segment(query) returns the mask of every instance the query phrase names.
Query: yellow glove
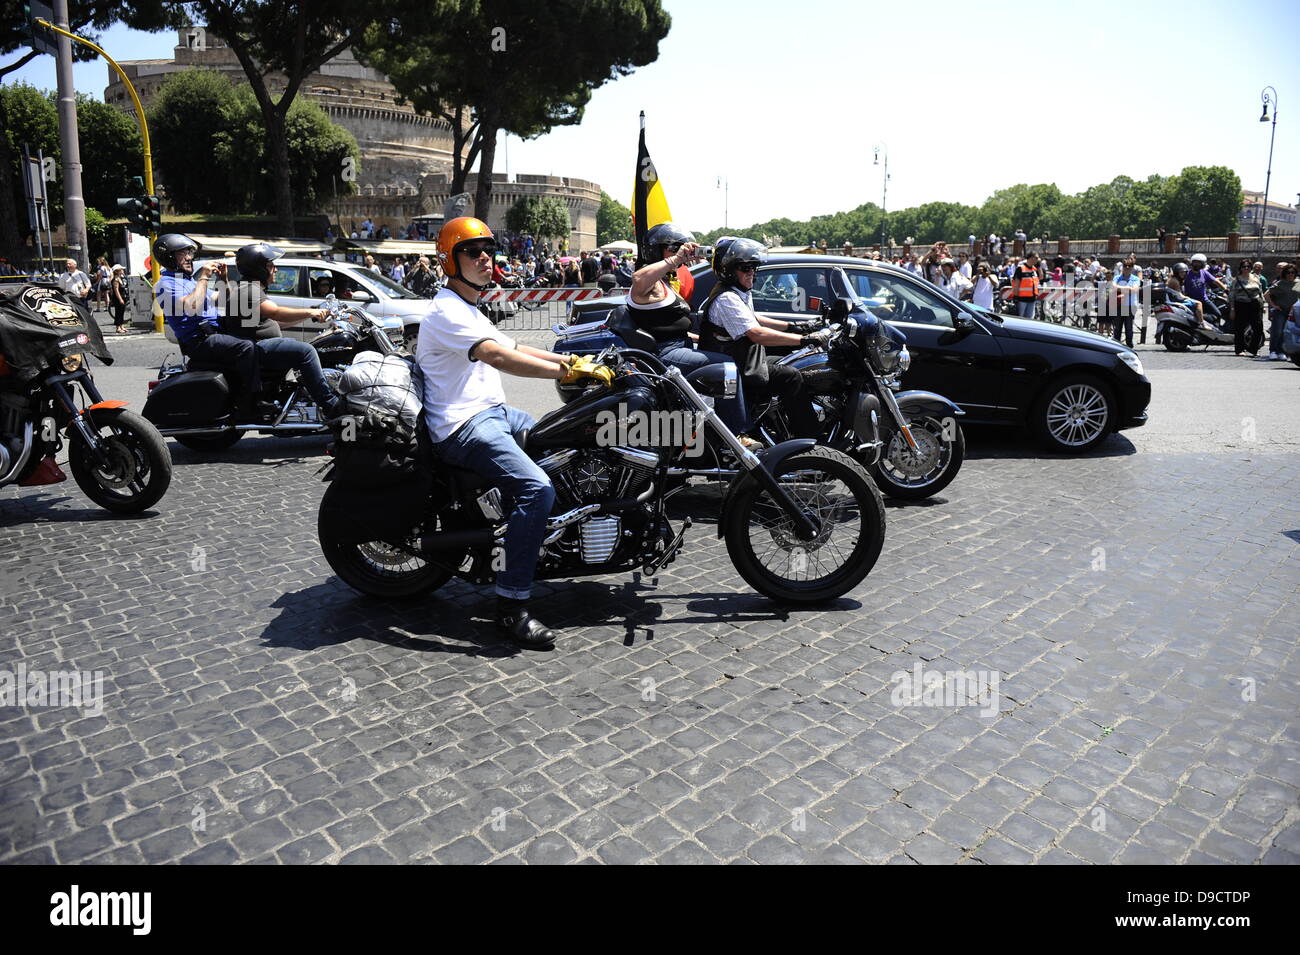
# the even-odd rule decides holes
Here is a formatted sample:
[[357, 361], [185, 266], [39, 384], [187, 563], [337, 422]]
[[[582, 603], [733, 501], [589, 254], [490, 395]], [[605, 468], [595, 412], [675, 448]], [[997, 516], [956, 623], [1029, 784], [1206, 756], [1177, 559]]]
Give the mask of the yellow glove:
[[614, 376], [614, 371], [608, 366], [596, 363], [593, 356], [581, 356], [570, 363], [561, 383], [570, 384], [582, 378], [595, 378], [607, 386], [612, 383]]

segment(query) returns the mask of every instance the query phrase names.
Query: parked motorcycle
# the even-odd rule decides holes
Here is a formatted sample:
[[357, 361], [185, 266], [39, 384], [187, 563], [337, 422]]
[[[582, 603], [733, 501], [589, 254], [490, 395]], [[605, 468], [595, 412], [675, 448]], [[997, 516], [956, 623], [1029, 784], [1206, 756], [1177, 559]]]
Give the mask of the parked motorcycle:
[[[823, 428], [816, 442], [844, 451], [866, 466], [882, 492], [897, 499], [918, 500], [933, 496], [951, 483], [964, 461], [964, 437], [958, 419], [964, 414], [956, 404], [938, 394], [917, 390], [898, 392], [901, 376], [910, 363], [902, 331], [875, 316], [857, 296], [846, 276], [840, 274], [841, 287], [849, 294], [830, 307], [827, 318], [841, 327], [826, 348], [799, 349], [778, 360], [800, 369], [813, 395], [814, 409]], [[651, 336], [638, 329], [624, 311], [616, 308], [604, 321], [574, 326], [552, 326], [559, 339], [550, 348], [557, 353], [589, 354], [610, 346], [653, 347]], [[791, 437], [777, 401], [754, 408], [757, 435], [771, 445]], [[694, 472], [699, 476], [731, 477], [735, 467], [724, 447], [708, 442], [712, 457]], [[560, 399], [570, 402], [582, 392], [582, 385], [559, 385]]]
[[[808, 439], [789, 441], [755, 454], [743, 447], [704, 398], [735, 395], [737, 371], [732, 363], [705, 366], [687, 377], [646, 351], [610, 348], [598, 357], [617, 373], [611, 385], [597, 387], [542, 418], [523, 440], [524, 449], [551, 478], [556, 489], [555, 513], [549, 520], [536, 575], [540, 579], [614, 573], [638, 568], [649, 575], [670, 564], [681, 552], [690, 517], [675, 531], [666, 515], [668, 498], [688, 484], [681, 470], [688, 452], [670, 426], [637, 446], [601, 441], [608, 420], [703, 421], [702, 427], [730, 447], [740, 465], [722, 503], [717, 528], [737, 571], [754, 590], [777, 601], [817, 603], [846, 594], [870, 572], [880, 554], [885, 528], [883, 501], [862, 467], [846, 455]], [[389, 515], [396, 523], [387, 529], [356, 517], [356, 486], [332, 482], [322, 499], [318, 527], [324, 557], [342, 580], [363, 593], [390, 598], [413, 597], [436, 589], [455, 576], [483, 586], [494, 581], [495, 558], [506, 528], [501, 494], [473, 472], [446, 466], [435, 469], [426, 507]]]
[[[234, 408], [234, 398], [221, 366], [183, 359], [178, 363], [170, 363], [170, 355], [160, 367], [157, 380], [149, 382], [149, 394], [142, 413], [165, 437], [172, 437], [189, 449], [200, 451], [220, 451], [232, 446], [249, 432], [281, 436], [325, 433], [321, 411], [295, 375], [286, 371], [264, 372], [262, 392], [277, 410], [267, 417], [239, 419]], [[326, 329], [308, 342], [317, 351], [326, 380], [333, 386], [360, 351], [375, 350], [384, 355], [402, 350], [405, 342], [400, 318], [375, 317], [359, 306], [341, 301], [331, 294], [319, 307], [326, 309]]]
[[67, 439], [70, 469], [79, 488], [97, 505], [117, 513], [138, 513], [158, 503], [170, 485], [172, 464], [164, 441], [152, 424], [126, 409], [126, 401], [103, 399], [88, 368], [87, 353], [109, 364], [112, 360], [100, 332], [84, 305], [73, 302], [55, 286], [29, 285], [0, 294], [0, 485], [38, 486], [67, 480], [55, 460]]

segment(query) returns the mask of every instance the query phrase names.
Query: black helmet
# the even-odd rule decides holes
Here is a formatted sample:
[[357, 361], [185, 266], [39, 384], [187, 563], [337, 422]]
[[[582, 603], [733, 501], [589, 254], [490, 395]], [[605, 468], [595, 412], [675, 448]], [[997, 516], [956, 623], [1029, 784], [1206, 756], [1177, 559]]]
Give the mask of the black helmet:
[[187, 249], [193, 250], [196, 254], [200, 248], [200, 244], [186, 235], [178, 233], [170, 233], [159, 236], [155, 241], [152, 250], [153, 257], [160, 267], [169, 270], [177, 269], [176, 254]]
[[257, 242], [240, 248], [236, 253], [235, 260], [241, 279], [248, 281], [269, 281], [270, 266], [273, 261], [283, 256], [284, 252], [264, 242]]
[[766, 250], [762, 243], [751, 239], [730, 236], [720, 238], [716, 241], [711, 262], [711, 269], [721, 282], [734, 285], [736, 281], [735, 272], [738, 267], [746, 264], [761, 265], [766, 261]]
[[669, 245], [696, 241], [694, 235], [678, 227], [671, 222], [664, 222], [655, 226], [648, 231], [640, 253], [643, 264], [651, 264], [663, 259], [662, 248]]
[[1178, 262], [1173, 267], [1173, 271], [1176, 275], [1180, 275], [1189, 271], [1188, 266], [1182, 262]]

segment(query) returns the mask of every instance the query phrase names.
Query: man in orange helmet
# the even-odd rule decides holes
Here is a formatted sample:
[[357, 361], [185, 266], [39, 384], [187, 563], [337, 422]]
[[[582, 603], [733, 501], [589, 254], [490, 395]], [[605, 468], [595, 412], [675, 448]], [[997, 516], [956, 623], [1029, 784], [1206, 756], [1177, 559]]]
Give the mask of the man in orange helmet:
[[[555, 493], [549, 477], [521, 448], [514, 437], [532, 427], [535, 419], [506, 403], [500, 372], [530, 378], [573, 380], [580, 372], [569, 371], [576, 356], [561, 355], [519, 344], [498, 330], [477, 308], [480, 293], [491, 283], [496, 240], [485, 223], [473, 217], [456, 217], [445, 224], [438, 235], [438, 259], [447, 279], [420, 325], [416, 355], [424, 377], [423, 412], [440, 460], [475, 472], [499, 488], [511, 503], [504, 543], [504, 563], [496, 578], [498, 634], [528, 648], [552, 647], [558, 635], [531, 616], [526, 606]], [[608, 375], [608, 368], [593, 366]]]

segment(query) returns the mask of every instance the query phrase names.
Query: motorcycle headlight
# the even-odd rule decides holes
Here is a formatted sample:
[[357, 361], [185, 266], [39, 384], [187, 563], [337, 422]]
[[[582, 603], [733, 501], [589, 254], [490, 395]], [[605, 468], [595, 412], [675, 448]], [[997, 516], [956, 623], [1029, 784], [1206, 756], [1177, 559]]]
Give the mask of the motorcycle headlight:
[[84, 361], [84, 356], [80, 353], [69, 354], [61, 358], [61, 365], [65, 373], [71, 373], [80, 369]]
[[898, 367], [900, 372], [905, 372], [909, 369], [911, 362], [910, 353], [905, 346], [898, 355]]
[[1144, 376], [1144, 370], [1141, 361], [1135, 353], [1127, 351], [1123, 351], [1118, 354], [1119, 359], [1127, 365], [1139, 376]]

